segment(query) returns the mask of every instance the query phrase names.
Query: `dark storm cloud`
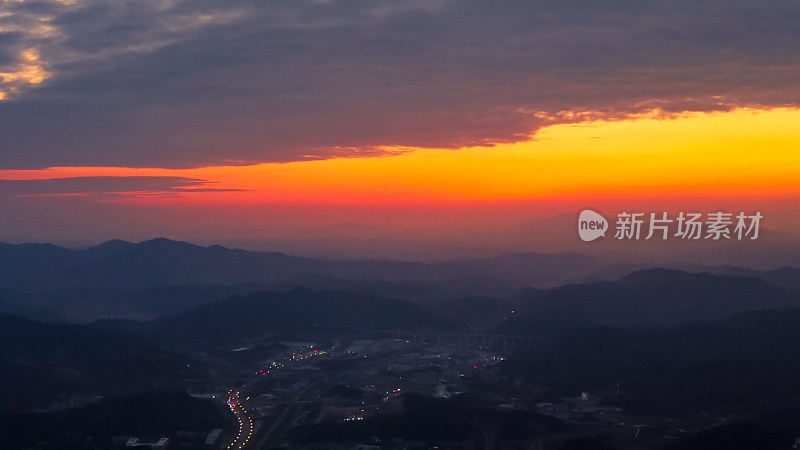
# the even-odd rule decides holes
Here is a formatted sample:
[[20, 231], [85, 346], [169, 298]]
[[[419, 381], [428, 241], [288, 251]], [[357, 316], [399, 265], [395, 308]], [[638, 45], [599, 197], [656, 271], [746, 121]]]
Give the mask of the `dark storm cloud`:
[[32, 180], [0, 180], [0, 197], [21, 197], [80, 196], [99, 198], [104, 198], [134, 196], [170, 196], [179, 195], [191, 192], [213, 192], [232, 191], [237, 189], [226, 189], [214, 188], [213, 184], [204, 180], [182, 177], [158, 177], [135, 176], [131, 177], [78, 177]]
[[24, 35], [0, 42], [0, 72], [14, 71], [15, 58], [3, 58], [29, 48], [39, 49], [43, 68], [51, 75], [40, 85], [17, 80], [6, 101], [0, 102], [0, 167], [35, 167], [65, 165], [120, 165], [177, 167], [348, 156], [345, 148], [369, 149], [368, 154], [380, 154], [381, 146], [456, 147], [522, 140], [544, 124], [593, 117], [619, 118], [655, 108], [668, 112], [725, 110], [740, 106], [776, 106], [800, 104], [800, 65], [795, 52], [800, 46], [800, 7], [794, 1], [502, 1], [334, 1], [132, 2], [88, 0], [69, 5], [21, 2], [6, 8], [22, 22], [48, 16], [52, 29], [40, 29], [38, 34], [8, 26], [0, 30]]

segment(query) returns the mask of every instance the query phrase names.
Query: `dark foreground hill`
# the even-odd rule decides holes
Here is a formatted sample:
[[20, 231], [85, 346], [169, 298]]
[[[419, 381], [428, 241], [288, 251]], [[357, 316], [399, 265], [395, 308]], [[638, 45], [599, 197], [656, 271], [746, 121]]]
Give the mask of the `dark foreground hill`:
[[472, 296], [452, 299], [439, 302], [429, 302], [424, 306], [438, 314], [458, 320], [474, 329], [485, 329], [496, 325], [512, 315], [516, 312], [515, 307], [510, 303], [496, 298]]
[[722, 276], [705, 273], [692, 273], [663, 269], [636, 271], [619, 281], [564, 286], [544, 291], [528, 291], [519, 302], [526, 314], [507, 321], [496, 329], [499, 334], [526, 335], [549, 334], [560, 329], [580, 327], [599, 326], [651, 327], [667, 326], [701, 320], [710, 320], [723, 318], [750, 310], [800, 307], [800, 293], [783, 289], [756, 278]]
[[685, 438], [664, 450], [781, 450], [792, 449], [796, 439], [800, 434], [800, 406], [778, 408], [774, 410], [759, 414], [751, 418], [733, 421], [715, 426], [696, 434]]
[[0, 412], [28, 410], [45, 406], [57, 396], [79, 394], [85, 395], [114, 394], [140, 391], [174, 385], [182, 377], [196, 372], [197, 368], [187, 368], [187, 358], [163, 350], [139, 336], [97, 329], [85, 326], [42, 323], [14, 316], [0, 314], [0, 387]]
[[463, 325], [442, 317], [410, 302], [406, 301], [340, 291], [328, 291], [320, 292], [303, 289], [295, 289], [290, 291], [262, 291], [200, 306], [184, 312], [164, 317], [143, 325], [143, 332], [159, 341], [174, 344], [209, 344], [230, 343], [277, 334], [313, 335], [337, 333], [349, 333], [376, 330], [427, 330], [456, 331], [463, 330]]
[[0, 416], [0, 448], [5, 450], [26, 449], [60, 450], [98, 448], [112, 448], [112, 436], [166, 436], [175, 441], [178, 436], [176, 431], [197, 432], [200, 436], [191, 448], [203, 448], [203, 439], [210, 430], [217, 428], [233, 428], [233, 423], [224, 410], [210, 401], [193, 398], [186, 394], [171, 392], [153, 392], [105, 400], [97, 404], [50, 413], [29, 413]]
[[532, 383], [552, 388], [556, 395], [576, 395], [582, 391], [606, 391], [614, 401], [627, 409], [643, 413], [675, 415], [706, 412], [725, 415], [736, 412], [746, 413], [800, 399], [800, 314], [800, 310], [751, 311], [720, 321], [695, 323], [659, 330], [637, 330], [603, 327], [568, 331], [551, 339], [548, 345], [537, 352], [522, 352], [512, 357], [506, 368], [513, 374], [526, 377]]
[[[417, 394], [408, 394], [403, 397], [404, 411], [380, 415], [361, 421], [342, 422], [323, 421], [314, 425], [298, 427], [290, 430], [289, 437], [292, 444], [315, 444], [323, 448], [338, 448], [333, 446], [323, 447], [324, 443], [368, 442], [376, 437], [388, 443], [398, 436], [410, 441], [468, 441], [476, 435], [484, 435], [491, 433], [496, 440], [505, 441], [530, 438], [542, 433], [551, 432], [564, 428], [563, 424], [557, 419], [526, 411], [501, 411], [475, 400], [462, 397], [447, 401], [440, 400]], [[449, 448], [471, 448], [471, 446]]]

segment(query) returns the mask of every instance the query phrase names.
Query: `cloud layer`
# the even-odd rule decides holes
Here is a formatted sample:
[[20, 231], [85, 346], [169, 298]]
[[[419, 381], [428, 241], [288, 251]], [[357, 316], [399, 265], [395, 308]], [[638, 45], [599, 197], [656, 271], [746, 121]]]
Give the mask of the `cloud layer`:
[[672, 112], [725, 110], [740, 106], [797, 106], [800, 102], [800, 67], [795, 50], [800, 47], [800, 6], [789, 0], [756, 2], [740, 0], [680, 1], [523, 1], [493, 2], [444, 0], [268, 1], [43, 0], [3, 2], [0, 12], [0, 168], [93, 166], [188, 167], [382, 154], [394, 147], [456, 147], [523, 140], [545, 124], [583, 119], [624, 117], [654, 109]]
[[214, 188], [214, 183], [203, 180], [183, 177], [127, 176], [110, 176], [108, 177], [77, 177], [25, 180], [0, 180], [0, 198], [13, 197], [86, 197], [97, 200], [139, 197], [172, 197], [194, 192], [219, 192], [238, 191], [239, 189]]

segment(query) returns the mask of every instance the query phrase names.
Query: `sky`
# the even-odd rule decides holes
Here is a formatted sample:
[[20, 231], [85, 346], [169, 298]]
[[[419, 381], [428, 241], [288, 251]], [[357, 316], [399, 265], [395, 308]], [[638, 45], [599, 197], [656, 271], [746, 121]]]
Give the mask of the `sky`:
[[620, 211], [761, 211], [768, 245], [800, 242], [800, 60], [800, 7], [794, 1], [459, 1], [455, 0], [283, 1], [16, 0], [0, 2], [0, 207], [4, 212], [0, 241], [90, 245], [114, 238], [137, 240], [160, 237], [326, 256], [416, 257], [472, 255], [522, 251], [587, 251], [595, 248], [578, 241], [573, 219], [587, 207], [613, 216]]

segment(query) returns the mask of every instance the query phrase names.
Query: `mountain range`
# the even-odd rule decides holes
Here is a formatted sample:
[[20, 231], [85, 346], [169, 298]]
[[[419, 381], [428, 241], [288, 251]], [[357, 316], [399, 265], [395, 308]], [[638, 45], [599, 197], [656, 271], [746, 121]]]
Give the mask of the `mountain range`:
[[654, 327], [675, 325], [695, 321], [719, 319], [752, 310], [800, 307], [800, 292], [782, 288], [757, 278], [714, 275], [709, 273], [690, 273], [667, 269], [651, 269], [634, 272], [618, 281], [567, 285], [547, 290], [528, 290], [522, 293], [518, 301], [521, 312], [498, 326], [495, 331], [500, 334], [518, 335], [551, 333], [559, 329], [598, 326]]
[[0, 244], [0, 311], [40, 320], [82, 323], [111, 318], [148, 321], [255, 291], [290, 291], [299, 287], [315, 291], [335, 291], [412, 301], [431, 310], [478, 328], [495, 326], [514, 308], [517, 313], [497, 330], [511, 334], [539, 332], [551, 325], [663, 325], [690, 320], [712, 319], [751, 309], [795, 306], [800, 269], [788, 267], [769, 271], [675, 263], [672, 271], [661, 269], [641, 270], [646, 264], [606, 265], [598, 259], [578, 254], [512, 254], [489, 258], [426, 263], [376, 260], [340, 261], [295, 257], [281, 253], [252, 252], [218, 246], [205, 247], [161, 238], [137, 243], [115, 240], [90, 248], [75, 250], [44, 244]]
[[530, 253], [504, 256], [490, 259], [460, 260], [437, 263], [424, 263], [378, 260], [322, 260], [291, 256], [281, 253], [252, 252], [216, 246], [205, 247], [161, 238], [136, 243], [114, 240], [87, 249], [73, 250], [46, 244], [0, 244], [0, 287], [22, 291], [69, 286], [120, 288], [138, 288], [168, 285], [272, 283], [304, 276], [319, 275], [345, 279], [398, 281], [455, 279], [468, 277], [495, 278], [518, 283], [556, 282], [564, 277], [595, 270], [600, 264], [592, 258], [583, 255]]
[[236, 344], [244, 341], [279, 335], [311, 335], [352, 334], [366, 331], [407, 330], [464, 331], [465, 327], [458, 321], [446, 318], [408, 301], [342, 291], [314, 291], [299, 288], [289, 291], [262, 291], [231, 297], [223, 301], [210, 303], [148, 322], [116, 324], [112, 322], [102, 322], [96, 325], [104, 327], [122, 327], [126, 330], [143, 334], [157, 341], [171, 346]]
[[523, 286], [548, 285], [587, 274], [599, 267], [599, 262], [586, 256], [531, 254], [506, 255], [495, 258], [428, 263], [377, 260], [339, 261], [302, 258], [279, 253], [253, 252], [216, 246], [206, 247], [161, 238], [137, 243], [115, 240], [90, 248], [74, 250], [47, 244], [0, 244], [0, 311], [43, 320], [56, 320], [83, 323], [110, 317], [141, 320], [151, 319], [236, 295], [266, 289], [282, 291], [304, 286], [315, 290], [343, 290], [411, 300], [430, 301], [478, 295], [507, 297]]

